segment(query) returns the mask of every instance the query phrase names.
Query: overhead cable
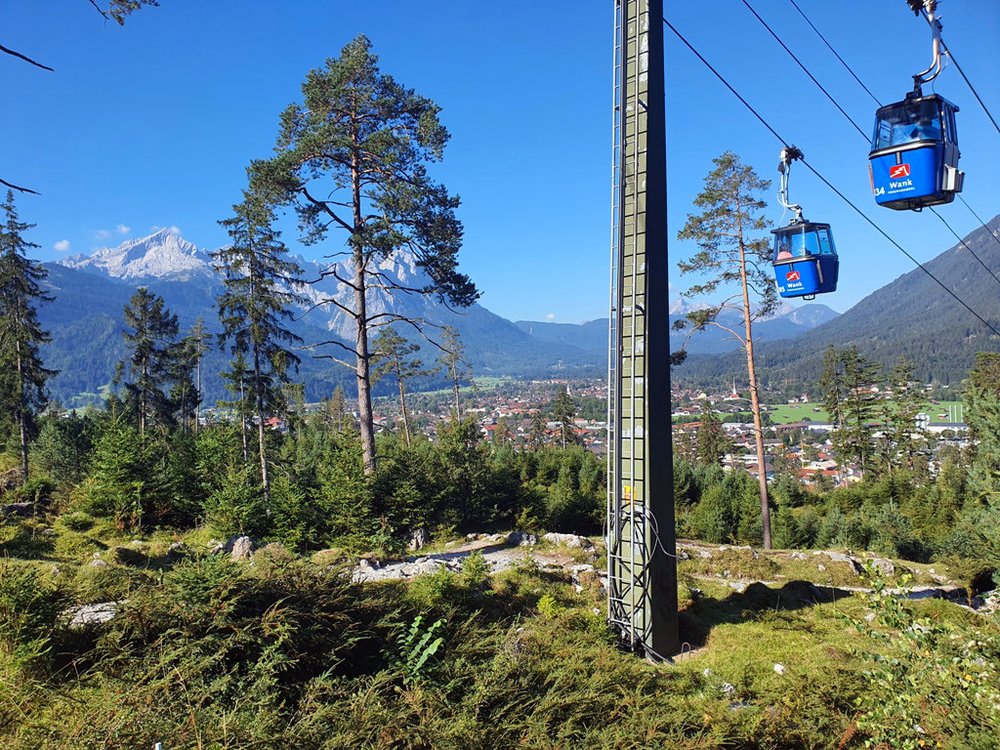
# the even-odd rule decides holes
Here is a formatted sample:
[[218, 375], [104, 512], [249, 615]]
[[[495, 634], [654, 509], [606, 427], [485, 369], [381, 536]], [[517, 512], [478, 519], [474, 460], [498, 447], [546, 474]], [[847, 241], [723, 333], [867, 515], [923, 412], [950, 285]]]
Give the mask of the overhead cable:
[[864, 131], [812, 74], [784, 42], [770, 27], [747, 0], [742, 0], [742, 2], [771, 35], [793, 59], [812, 81], [826, 96], [831, 102], [848, 120], [867, 142], [870, 138]]
[[[951, 63], [955, 66], [989, 119], [999, 134], [1000, 132], [1000, 126], [971, 82], [946, 44], [942, 40], [941, 45], [943, 50], [948, 56]], [[925, 11], [921, 11], [924, 18], [929, 24], [931, 22]]]
[[801, 9], [795, 0], [788, 0], [791, 4], [813, 30], [817, 34], [827, 47], [861, 87], [865, 90], [872, 99], [881, 107], [882, 103], [868, 88], [861, 80], [854, 71], [837, 52], [823, 34], [817, 28]]

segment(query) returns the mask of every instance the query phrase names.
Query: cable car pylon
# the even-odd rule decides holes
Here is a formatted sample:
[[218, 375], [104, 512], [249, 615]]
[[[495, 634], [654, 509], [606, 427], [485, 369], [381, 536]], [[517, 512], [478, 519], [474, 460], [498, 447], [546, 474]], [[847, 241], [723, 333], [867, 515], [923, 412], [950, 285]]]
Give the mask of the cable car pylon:
[[615, 26], [610, 348], [609, 352], [608, 487], [607, 545], [608, 549], [608, 621], [623, 647], [654, 660], [669, 658], [680, 650], [678, 616], [672, 468], [669, 339], [665, 104], [664, 95], [663, 0], [615, 0]]

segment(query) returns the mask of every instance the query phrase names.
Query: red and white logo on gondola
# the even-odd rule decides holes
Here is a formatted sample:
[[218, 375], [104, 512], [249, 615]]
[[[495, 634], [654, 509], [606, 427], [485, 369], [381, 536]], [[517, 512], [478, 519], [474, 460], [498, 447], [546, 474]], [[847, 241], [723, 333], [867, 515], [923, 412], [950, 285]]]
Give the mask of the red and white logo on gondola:
[[799, 281], [800, 279], [800, 273], [794, 270], [786, 273], [786, 280], [790, 282]]
[[906, 163], [899, 164], [890, 166], [889, 173], [890, 179], [897, 179], [910, 176], [910, 165]]

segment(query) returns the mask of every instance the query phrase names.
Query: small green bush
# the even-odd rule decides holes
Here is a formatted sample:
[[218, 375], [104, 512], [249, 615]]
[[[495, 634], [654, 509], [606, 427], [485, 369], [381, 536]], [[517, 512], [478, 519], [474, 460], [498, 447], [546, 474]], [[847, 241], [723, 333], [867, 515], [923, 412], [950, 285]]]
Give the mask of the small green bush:
[[66, 603], [64, 592], [57, 586], [39, 574], [35, 568], [0, 560], [0, 648], [13, 657], [15, 664], [25, 671], [39, 670], [47, 663], [58, 618]]
[[59, 523], [69, 530], [79, 532], [84, 532], [90, 530], [94, 525], [94, 519], [88, 513], [81, 511], [74, 511], [60, 516]]

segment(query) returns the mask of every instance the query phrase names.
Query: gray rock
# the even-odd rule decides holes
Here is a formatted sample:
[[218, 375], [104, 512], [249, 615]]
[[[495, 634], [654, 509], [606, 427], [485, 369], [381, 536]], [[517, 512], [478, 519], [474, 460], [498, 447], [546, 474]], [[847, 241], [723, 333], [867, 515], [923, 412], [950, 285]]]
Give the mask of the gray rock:
[[122, 602], [114, 601], [102, 603], [85, 605], [72, 608], [68, 611], [69, 618], [67, 627], [72, 630], [80, 630], [101, 625], [111, 620], [115, 615]]
[[0, 512], [6, 515], [20, 517], [29, 517], [33, 515], [34, 511], [34, 503], [30, 502], [16, 502], [0, 506]]
[[244, 535], [233, 535], [226, 543], [223, 548], [223, 551], [229, 554], [234, 561], [246, 560], [250, 559], [255, 547], [254, 541], [251, 537]]
[[869, 560], [872, 567], [882, 575], [887, 576], [894, 574], [896, 569], [894, 564], [889, 559], [873, 557]]
[[841, 562], [846, 563], [852, 567], [853, 571], [857, 574], [861, 574], [864, 570], [860, 561], [851, 555], [834, 551], [825, 551], [813, 554], [825, 554], [832, 562]]
[[835, 562], [840, 562], [851, 563], [855, 560], [848, 554], [834, 551], [827, 551], [823, 552], [818, 552], [814, 554], [824, 554]]
[[426, 529], [422, 527], [419, 527], [411, 530], [408, 544], [408, 548], [412, 551], [419, 550], [426, 546], [429, 541], [429, 535]]
[[506, 541], [508, 545], [515, 546], [535, 546], [537, 543], [537, 537], [533, 534], [521, 531], [513, 531], [508, 536]]
[[542, 539], [547, 542], [557, 545], [572, 548], [579, 548], [588, 550], [593, 548], [593, 544], [588, 538], [574, 534], [568, 534], [554, 533], [550, 532], [543, 535]]
[[827, 568], [824, 564], [820, 563], [817, 566], [817, 570], [820, 572], [825, 572]]
[[94, 558], [88, 563], [89, 567], [99, 568], [108, 566], [107, 562], [99, 558]]
[[403, 577], [412, 577], [435, 572], [446, 566], [443, 561], [435, 559], [424, 559], [402, 565], [400, 571]]
[[797, 560], [803, 560], [807, 559], [807, 555], [801, 552], [796, 551], [789, 554], [790, 559]]

